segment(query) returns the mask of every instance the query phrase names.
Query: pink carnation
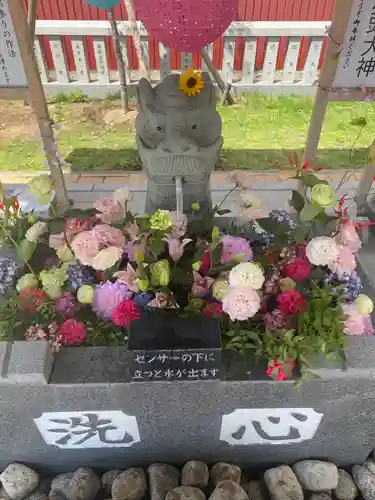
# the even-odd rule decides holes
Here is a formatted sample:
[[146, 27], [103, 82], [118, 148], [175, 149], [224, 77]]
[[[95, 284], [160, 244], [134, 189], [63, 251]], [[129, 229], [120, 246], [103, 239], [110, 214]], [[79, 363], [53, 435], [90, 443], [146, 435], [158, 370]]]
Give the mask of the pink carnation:
[[223, 311], [228, 314], [231, 320], [233, 321], [237, 320], [242, 321], [254, 316], [260, 308], [260, 299], [258, 293], [251, 287], [246, 287], [243, 286], [239, 287], [229, 287], [228, 291], [225, 296], [222, 302], [223, 306]]
[[80, 345], [84, 343], [87, 337], [87, 332], [84, 323], [75, 321], [74, 319], [67, 319], [59, 328], [59, 340], [62, 345], [69, 346]]
[[123, 217], [123, 209], [119, 202], [111, 197], [104, 197], [99, 199], [94, 202], [93, 207], [101, 213], [96, 216], [103, 222], [109, 224], [118, 220]]
[[86, 265], [91, 265], [94, 258], [96, 257], [100, 250], [100, 243], [97, 237], [93, 231], [84, 231], [75, 236], [75, 237], [71, 244], [71, 247], [74, 253], [76, 258], [81, 264]]
[[133, 292], [129, 290], [128, 286], [117, 281], [114, 283], [108, 281], [99, 285], [95, 289], [92, 307], [98, 316], [105, 319], [111, 319], [114, 309], [122, 302], [126, 299], [131, 298], [133, 294]]
[[371, 319], [371, 315], [362, 315], [358, 313], [355, 304], [350, 304], [348, 305], [344, 305], [342, 306], [344, 313], [348, 316], [345, 322], [344, 327], [344, 331], [347, 335], [356, 336], [369, 336], [374, 334], [374, 330]]
[[269, 313], [264, 314], [263, 319], [265, 327], [270, 330], [274, 330], [281, 329], [287, 326], [288, 320], [287, 316], [283, 312], [278, 309], [275, 309], [271, 312], [267, 312]]
[[121, 230], [118, 229], [107, 224], [99, 224], [94, 227], [93, 232], [96, 237], [98, 238], [99, 244], [103, 247], [115, 246], [120, 248], [124, 248], [126, 243], [125, 237]]
[[356, 266], [356, 261], [354, 256], [352, 252], [348, 246], [338, 245], [338, 253], [336, 259], [328, 266], [331, 271], [337, 274], [340, 279], [345, 273], [351, 274], [355, 270]]
[[222, 247], [221, 264], [229, 263], [235, 259], [237, 255], [242, 255], [241, 262], [245, 262], [250, 261], [253, 257], [253, 253], [249, 243], [245, 238], [238, 237], [227, 235], [221, 239]]
[[339, 233], [336, 237], [336, 241], [337, 243], [350, 249], [351, 252], [354, 253], [358, 252], [362, 246], [362, 243], [357, 233], [354, 222], [348, 220], [341, 224], [340, 228]]

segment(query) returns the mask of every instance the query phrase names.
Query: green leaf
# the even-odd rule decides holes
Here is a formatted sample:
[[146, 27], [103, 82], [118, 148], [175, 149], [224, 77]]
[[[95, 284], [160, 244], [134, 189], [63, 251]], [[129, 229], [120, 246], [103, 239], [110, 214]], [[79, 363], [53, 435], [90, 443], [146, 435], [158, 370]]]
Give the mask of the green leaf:
[[152, 253], [156, 256], [158, 256], [164, 251], [165, 245], [161, 235], [154, 234], [151, 240], [150, 245], [150, 249]]
[[302, 173], [302, 177], [301, 178], [304, 185], [304, 186], [309, 187], [313, 187], [317, 184], [328, 184], [328, 182], [324, 180], [319, 179], [316, 175], [309, 173]]
[[298, 191], [297, 190], [293, 190], [292, 195], [292, 205], [294, 209], [298, 212], [300, 212], [302, 209], [305, 203], [305, 199], [303, 195]]
[[213, 247], [215, 247], [218, 243], [220, 240], [220, 234], [219, 229], [216, 225], [212, 230], [212, 234], [211, 239]]
[[293, 237], [296, 243], [299, 244], [303, 243], [305, 241], [306, 233], [306, 226], [303, 224], [298, 224], [292, 234]]
[[25, 239], [20, 242], [20, 243], [17, 248], [17, 253], [20, 259], [24, 261], [29, 261], [31, 258], [34, 252], [36, 247], [36, 243], [34, 242], [30, 242], [29, 240]]
[[323, 209], [309, 202], [306, 202], [303, 208], [300, 213], [300, 218], [302, 222], [306, 222], [311, 221], [319, 214], [320, 214], [322, 210]]

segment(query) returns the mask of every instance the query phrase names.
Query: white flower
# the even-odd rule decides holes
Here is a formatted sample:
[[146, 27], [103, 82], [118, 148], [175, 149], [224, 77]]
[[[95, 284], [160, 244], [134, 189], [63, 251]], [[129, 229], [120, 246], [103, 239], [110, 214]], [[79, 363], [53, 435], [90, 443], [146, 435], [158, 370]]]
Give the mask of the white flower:
[[45, 222], [39, 221], [32, 226], [28, 229], [25, 235], [25, 237], [28, 241], [33, 242], [37, 242], [41, 235], [46, 232], [47, 228], [47, 224]]
[[337, 259], [339, 251], [336, 243], [334, 239], [330, 237], [316, 237], [311, 240], [308, 244], [306, 248], [306, 255], [308, 259], [313, 265], [320, 266], [324, 266], [328, 265], [332, 263]]
[[114, 191], [112, 196], [114, 200], [115, 200], [124, 208], [126, 204], [133, 199], [133, 194], [131, 190], [127, 187], [123, 187]]
[[240, 286], [251, 287], [256, 290], [261, 289], [265, 279], [262, 269], [258, 265], [251, 262], [243, 262], [234, 267], [230, 272], [228, 281], [231, 286], [234, 287]]
[[245, 191], [240, 191], [239, 195], [241, 200], [241, 205], [246, 208], [250, 208], [259, 209], [261, 205], [260, 199], [255, 197], [253, 192], [249, 190], [243, 190]]
[[107, 248], [100, 251], [93, 260], [91, 266], [96, 270], [103, 271], [112, 267], [120, 260], [123, 255], [123, 249], [115, 246], [111, 246]]

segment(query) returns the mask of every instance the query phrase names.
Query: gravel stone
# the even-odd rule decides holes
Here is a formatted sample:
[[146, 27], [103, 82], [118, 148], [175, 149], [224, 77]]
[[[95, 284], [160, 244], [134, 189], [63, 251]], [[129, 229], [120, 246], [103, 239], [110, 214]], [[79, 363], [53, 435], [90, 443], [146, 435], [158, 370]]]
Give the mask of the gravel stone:
[[210, 475], [212, 482], [215, 487], [223, 480], [229, 480], [234, 482], [240, 485], [241, 475], [241, 470], [238, 466], [231, 464], [223, 462], [217, 462], [211, 469]]
[[368, 459], [367, 459], [364, 465], [364, 466], [371, 474], [375, 476], [375, 460], [370, 458]]
[[111, 495], [112, 487], [114, 480], [125, 470], [117, 469], [112, 469], [102, 474], [101, 479], [101, 484], [103, 489], [106, 494]]
[[209, 498], [209, 500], [248, 500], [248, 496], [245, 490], [237, 483], [233, 481], [229, 480], [223, 480], [218, 484], [213, 492]]
[[34, 491], [38, 485], [39, 481], [39, 476], [37, 472], [23, 464], [17, 463], [12, 463], [6, 467], [6, 468], [0, 476], [0, 480], [3, 488], [12, 500], [21, 500], [27, 497], [30, 493]]
[[69, 487], [69, 486], [74, 474], [73, 472], [68, 472], [70, 473], [64, 473], [60, 474], [53, 479], [52, 481], [50, 490], [53, 491], [59, 491], [63, 492], [66, 497], [66, 493]]
[[309, 500], [331, 500], [332, 498], [330, 490], [325, 492], [320, 492], [312, 493], [310, 497], [309, 496]]
[[315, 460], [305, 460], [294, 464], [293, 469], [297, 477], [303, 488], [312, 492], [318, 492], [330, 490], [337, 488], [339, 478], [337, 466], [332, 463]]
[[243, 487], [247, 493], [249, 500], [268, 500], [268, 493], [263, 481], [253, 480]]
[[349, 473], [342, 469], [338, 469], [339, 479], [338, 486], [334, 491], [334, 495], [337, 500], [354, 500], [358, 494], [358, 490], [352, 478]]
[[364, 499], [365, 500], [375, 500], [375, 477], [365, 468], [361, 466], [353, 466], [352, 472], [354, 480]]
[[209, 471], [208, 466], [203, 462], [193, 460], [186, 463], [183, 468], [181, 474], [181, 484], [184, 486], [192, 486], [203, 489], [208, 486], [209, 476]]
[[94, 500], [101, 487], [101, 483], [98, 477], [92, 469], [86, 468], [80, 468], [75, 471], [66, 490], [66, 495], [69, 500]]
[[264, 475], [264, 479], [270, 496], [272, 500], [304, 500], [304, 497], [302, 489], [291, 467], [284, 465], [279, 467], [267, 470]]
[[150, 494], [151, 500], [165, 500], [166, 494], [171, 490], [178, 487], [180, 479], [180, 474], [179, 470], [172, 466], [167, 464], [160, 463], [156, 463], [149, 466], [148, 471], [150, 487]]
[[173, 489], [168, 492], [164, 500], [206, 500], [204, 493], [200, 489], [190, 486], [180, 486]]
[[146, 476], [143, 470], [139, 468], [131, 468], [117, 476], [113, 483], [112, 488], [112, 500], [141, 500], [145, 494], [147, 490], [147, 485]]

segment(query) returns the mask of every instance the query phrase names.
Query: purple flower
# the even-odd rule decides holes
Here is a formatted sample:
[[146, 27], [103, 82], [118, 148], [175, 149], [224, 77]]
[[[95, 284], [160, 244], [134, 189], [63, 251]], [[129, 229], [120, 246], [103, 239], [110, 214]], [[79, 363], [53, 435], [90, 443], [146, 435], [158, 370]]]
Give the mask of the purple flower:
[[71, 292], [67, 292], [57, 299], [56, 304], [56, 308], [58, 312], [65, 316], [69, 317], [73, 317], [75, 313], [77, 310], [77, 304], [74, 296]]
[[274, 309], [273, 311], [268, 313], [264, 314], [263, 319], [266, 329], [273, 330], [281, 329], [287, 326], [288, 321], [286, 316], [283, 312], [278, 309]]
[[245, 238], [237, 237], [226, 235], [221, 240], [223, 248], [222, 247], [221, 264], [229, 263], [230, 261], [245, 262], [252, 260], [253, 256], [253, 253], [249, 243]]
[[134, 262], [136, 260], [135, 256], [135, 252], [137, 251], [143, 254], [145, 253], [145, 250], [144, 245], [138, 242], [130, 242], [125, 246], [125, 251], [127, 255], [130, 262]]
[[93, 309], [98, 316], [105, 319], [111, 319], [113, 310], [124, 300], [132, 297], [133, 293], [128, 286], [117, 281], [114, 283], [108, 281], [99, 285], [95, 289], [93, 301]]

